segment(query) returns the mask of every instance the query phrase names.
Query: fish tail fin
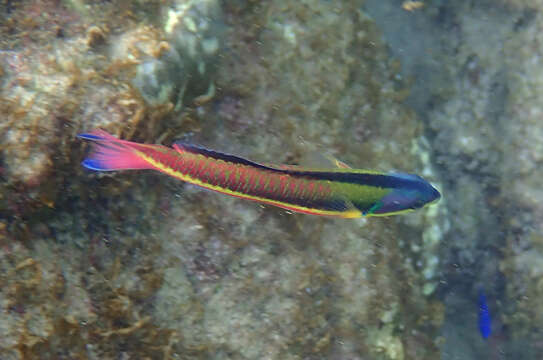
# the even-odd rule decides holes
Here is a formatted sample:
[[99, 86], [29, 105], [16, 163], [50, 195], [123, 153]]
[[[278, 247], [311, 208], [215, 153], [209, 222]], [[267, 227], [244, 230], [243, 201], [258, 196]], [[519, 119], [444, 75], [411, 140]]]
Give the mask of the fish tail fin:
[[95, 130], [91, 132], [78, 135], [78, 138], [91, 141], [93, 144], [92, 148], [86, 159], [83, 160], [82, 165], [90, 170], [101, 171], [109, 171], [133, 169], [149, 169], [154, 168], [144, 159], [138, 155], [137, 147], [144, 145], [119, 139], [102, 130]]

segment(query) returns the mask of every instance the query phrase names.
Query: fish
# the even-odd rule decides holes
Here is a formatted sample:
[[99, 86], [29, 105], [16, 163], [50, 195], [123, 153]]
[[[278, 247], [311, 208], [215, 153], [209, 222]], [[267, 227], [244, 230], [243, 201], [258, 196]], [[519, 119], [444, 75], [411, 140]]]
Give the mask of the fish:
[[492, 333], [491, 324], [491, 315], [487, 303], [486, 296], [483, 290], [479, 288], [478, 299], [478, 325], [481, 336], [485, 339], [489, 338]]
[[310, 168], [292, 165], [271, 165], [258, 163], [244, 158], [183, 142], [175, 142], [171, 148], [163, 145], [138, 143], [119, 139], [102, 130], [95, 130], [88, 133], [79, 134], [78, 138], [92, 142], [93, 146], [87, 157], [82, 163], [85, 168], [96, 171], [108, 171], [150, 169], [155, 170], [197, 186], [232, 196], [278, 207], [295, 212], [322, 216], [346, 218], [356, 218], [364, 216], [385, 216], [403, 213], [421, 208], [440, 199], [441, 193], [419, 175], [403, 173], [387, 173], [349, 168], [344, 162], [337, 161], [336, 167], [328, 169]]

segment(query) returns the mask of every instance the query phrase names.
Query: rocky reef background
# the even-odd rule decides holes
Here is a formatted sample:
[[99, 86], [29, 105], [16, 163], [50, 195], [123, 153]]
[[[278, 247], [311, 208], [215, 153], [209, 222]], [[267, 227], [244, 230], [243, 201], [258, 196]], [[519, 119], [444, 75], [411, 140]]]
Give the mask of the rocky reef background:
[[[0, 1], [0, 359], [459, 359], [500, 358], [534, 359], [542, 352], [543, 298], [543, 211], [542, 174], [543, 148], [541, 38], [543, 20], [540, 1], [429, 1], [413, 10], [400, 1], [361, 1], [155, 0], [121, 1]], [[74, 135], [99, 127], [126, 139], [168, 145], [180, 137], [222, 151], [243, 155], [258, 161], [296, 164], [316, 153], [331, 154], [354, 167], [415, 172], [437, 184], [444, 196], [439, 204], [410, 215], [378, 219], [340, 220], [299, 215], [207, 192], [151, 172], [92, 173], [79, 166], [87, 148]], [[477, 330], [477, 292], [486, 292], [493, 321], [493, 335], [484, 341]]]

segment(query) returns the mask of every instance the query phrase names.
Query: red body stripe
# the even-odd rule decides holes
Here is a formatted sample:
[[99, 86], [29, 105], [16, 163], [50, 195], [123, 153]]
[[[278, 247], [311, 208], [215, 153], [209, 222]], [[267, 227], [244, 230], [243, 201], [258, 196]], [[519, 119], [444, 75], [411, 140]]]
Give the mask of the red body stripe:
[[211, 184], [216, 185], [220, 183], [218, 173], [220, 168], [217, 164], [213, 164], [210, 168], [210, 178], [209, 180]]
[[298, 196], [300, 197], [304, 197], [305, 183], [305, 181], [303, 180], [298, 180]]
[[238, 191], [240, 190], [242, 191], [245, 187], [246, 182], [247, 178], [247, 173], [245, 169], [241, 167], [238, 169], [239, 175], [238, 185], [237, 189]]
[[293, 179], [292, 179], [289, 184], [289, 191], [292, 197], [293, 196], [294, 196], [296, 192], [297, 186], [297, 181]]
[[226, 188], [226, 170], [227, 170], [226, 166], [223, 165], [225, 164], [221, 164], [221, 165], [217, 167], [217, 184], [221, 186]]
[[183, 174], [187, 174], [188, 170], [188, 168], [190, 160], [189, 159], [185, 159], [181, 162], [180, 163], [179, 170], [177, 170]]
[[185, 166], [185, 162], [183, 158], [182, 157], [178, 157], [178, 159], [176, 161], [176, 171], [181, 172], [181, 171], [184, 167]]
[[273, 194], [275, 190], [277, 180], [275, 175], [271, 175], [269, 180], [267, 192], [269, 194]]
[[233, 190], [236, 183], [237, 172], [236, 169], [232, 169], [230, 173], [226, 182], [226, 188]]
[[282, 195], [286, 195], [287, 189], [287, 176], [283, 175], [281, 175], [279, 179], [279, 187], [277, 193]]
[[199, 160], [194, 174], [195, 177], [200, 178], [202, 175], [207, 164], [205, 163], [207, 163], [206, 159]]
[[265, 183], [266, 185], [266, 181], [264, 178], [263, 173], [260, 173], [257, 178], [258, 186], [258, 191], [264, 193], [266, 189], [264, 188], [266, 188]]
[[323, 185], [319, 183], [318, 185], [318, 189], [316, 195], [317, 196], [324, 196], [325, 194], [325, 189]]
[[307, 198], [309, 198], [310, 199], [315, 197], [314, 189], [315, 187], [315, 183], [310, 181], [307, 187]]
[[170, 156], [166, 156], [166, 154], [161, 154], [164, 159], [166, 159], [168, 165], [172, 168], [174, 168], [175, 167], [177, 158], [175, 157]]
[[248, 182], [247, 180], [248, 185], [246, 190], [251, 193], [254, 193], [255, 187], [255, 171], [253, 171], [249, 170], [248, 173]]
[[191, 158], [187, 163], [185, 167], [185, 174], [192, 174], [193, 170], [196, 165], [196, 161], [195, 160]]

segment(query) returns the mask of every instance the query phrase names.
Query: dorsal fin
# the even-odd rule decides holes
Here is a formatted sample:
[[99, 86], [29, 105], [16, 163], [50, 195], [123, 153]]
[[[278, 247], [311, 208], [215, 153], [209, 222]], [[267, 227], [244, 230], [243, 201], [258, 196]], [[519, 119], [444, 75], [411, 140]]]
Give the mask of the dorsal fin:
[[173, 148], [180, 152], [186, 151], [195, 154], [199, 154], [216, 159], [237, 164], [251, 166], [256, 167], [262, 169], [273, 171], [281, 171], [283, 170], [274, 167], [261, 164], [257, 163], [241, 157], [213, 150], [208, 149], [197, 145], [190, 144], [182, 142], [176, 142], [173, 144]]

